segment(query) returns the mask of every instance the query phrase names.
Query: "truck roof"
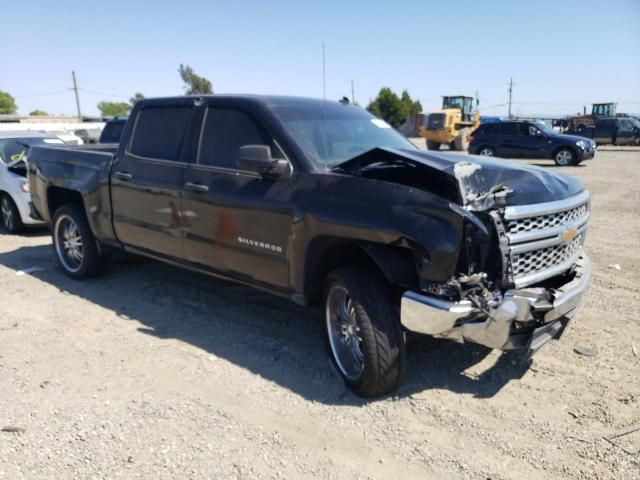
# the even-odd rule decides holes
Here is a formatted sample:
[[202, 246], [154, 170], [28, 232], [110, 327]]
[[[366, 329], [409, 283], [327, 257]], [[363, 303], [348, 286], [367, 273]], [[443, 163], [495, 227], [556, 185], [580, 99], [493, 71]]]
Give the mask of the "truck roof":
[[[262, 104], [268, 107], [279, 106], [315, 106], [322, 105], [325, 101], [319, 98], [300, 97], [294, 96], [270, 95], [246, 94], [209, 94], [205, 95], [192, 95], [169, 97], [146, 98], [138, 101], [141, 105], [159, 103], [187, 98], [192, 98], [195, 100], [203, 98], [231, 99], [246, 100]], [[338, 103], [339, 100], [327, 99], [326, 103]]]

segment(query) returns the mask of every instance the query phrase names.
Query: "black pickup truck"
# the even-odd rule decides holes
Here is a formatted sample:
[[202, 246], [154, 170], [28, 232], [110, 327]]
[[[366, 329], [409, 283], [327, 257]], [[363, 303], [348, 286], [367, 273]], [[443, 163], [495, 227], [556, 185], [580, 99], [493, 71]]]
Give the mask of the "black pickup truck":
[[594, 140], [597, 144], [602, 145], [606, 144], [615, 145], [631, 145], [640, 146], [640, 121], [633, 117], [612, 117], [610, 118], [599, 118], [594, 120], [593, 126], [588, 126], [580, 125], [576, 128], [565, 132], [567, 134], [589, 138]]
[[328, 350], [345, 383], [359, 395], [370, 396], [389, 392], [401, 383], [406, 367], [406, 331], [411, 331], [462, 342], [468, 341], [503, 350], [525, 348], [530, 356], [551, 338], [557, 338], [580, 307], [591, 276], [590, 262], [583, 249], [590, 209], [589, 194], [579, 180], [545, 170], [477, 156], [419, 150], [381, 120], [348, 103], [285, 97], [215, 95], [137, 101], [117, 146], [65, 148], [33, 148], [28, 167], [34, 212], [51, 224], [56, 258], [67, 275], [78, 279], [99, 273], [112, 249], [122, 249], [272, 292], [304, 305], [322, 305]]

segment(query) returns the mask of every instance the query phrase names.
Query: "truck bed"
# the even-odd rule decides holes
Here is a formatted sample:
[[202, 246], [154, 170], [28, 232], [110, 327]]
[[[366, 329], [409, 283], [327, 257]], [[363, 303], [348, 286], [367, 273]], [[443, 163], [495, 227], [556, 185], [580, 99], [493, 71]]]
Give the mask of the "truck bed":
[[111, 213], [109, 197], [109, 176], [112, 163], [118, 147], [117, 143], [104, 145], [90, 145], [57, 147], [45, 146], [32, 148], [28, 161], [28, 174], [32, 201], [40, 218], [50, 222], [52, 212], [59, 203], [69, 199], [52, 196], [58, 189], [78, 192], [82, 199], [92, 228], [106, 238], [113, 238], [110, 217]]

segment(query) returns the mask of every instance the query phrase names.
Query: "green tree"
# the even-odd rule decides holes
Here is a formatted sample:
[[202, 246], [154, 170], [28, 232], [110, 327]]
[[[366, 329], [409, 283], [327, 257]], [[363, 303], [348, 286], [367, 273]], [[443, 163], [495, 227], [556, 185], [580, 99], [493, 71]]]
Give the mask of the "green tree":
[[379, 92], [377, 97], [367, 106], [367, 110], [374, 115], [385, 120], [388, 123], [395, 128], [398, 128], [408, 116], [418, 113], [423, 109], [419, 101], [413, 101], [406, 90], [403, 91], [400, 97], [388, 87], [383, 87]]
[[97, 107], [100, 111], [102, 116], [106, 117], [109, 116], [122, 116], [126, 115], [129, 111], [131, 107], [130, 103], [123, 102], [114, 102], [102, 101], [97, 104]]
[[30, 116], [48, 116], [49, 114], [45, 111], [37, 109], [29, 113]]
[[139, 92], [136, 92], [129, 100], [131, 107], [133, 107], [137, 101], [145, 98], [143, 94]]
[[8, 93], [0, 90], [0, 114], [13, 114], [17, 112], [17, 106], [14, 97]]
[[185, 95], [204, 94], [213, 94], [213, 88], [211, 82], [206, 78], [196, 75], [191, 67], [186, 65], [180, 64], [178, 71], [184, 83]]

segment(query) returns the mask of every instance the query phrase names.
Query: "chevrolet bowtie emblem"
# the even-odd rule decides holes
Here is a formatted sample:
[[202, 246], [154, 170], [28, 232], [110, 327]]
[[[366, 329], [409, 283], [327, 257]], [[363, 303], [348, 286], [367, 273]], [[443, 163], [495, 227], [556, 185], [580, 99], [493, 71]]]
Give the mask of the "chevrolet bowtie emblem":
[[570, 228], [561, 233], [561, 237], [564, 241], [568, 241], [572, 240], [577, 236], [577, 232], [576, 228]]

